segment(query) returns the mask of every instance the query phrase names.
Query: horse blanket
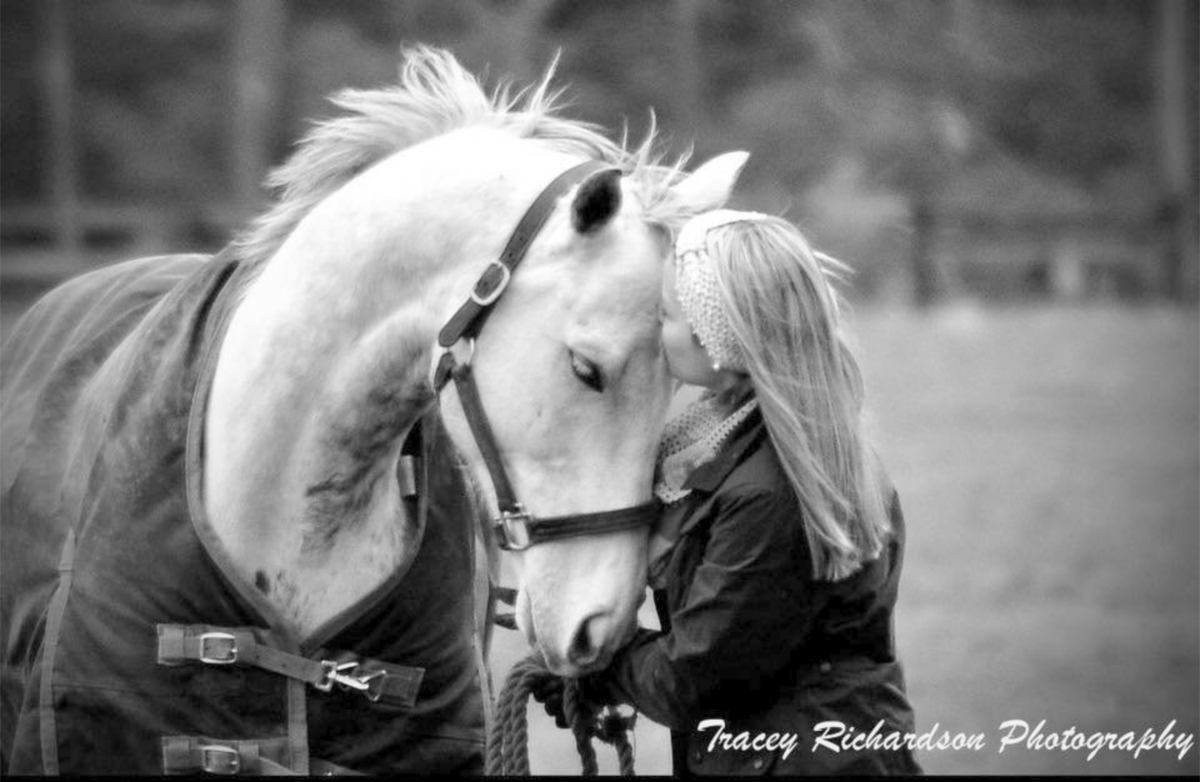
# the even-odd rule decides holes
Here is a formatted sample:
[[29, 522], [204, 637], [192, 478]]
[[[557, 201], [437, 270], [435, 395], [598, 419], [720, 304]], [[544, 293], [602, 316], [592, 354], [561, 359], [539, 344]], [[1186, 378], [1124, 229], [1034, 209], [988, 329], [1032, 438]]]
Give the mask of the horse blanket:
[[[466, 773], [483, 771], [485, 672], [475, 630], [475, 519], [462, 473], [436, 416], [423, 419], [419, 463], [426, 485], [409, 506], [424, 523], [417, 559], [368, 597], [302, 642], [276, 624], [262, 594], [233, 571], [206, 520], [201, 498], [203, 411], [221, 337], [247, 275], [229, 252], [217, 256], [181, 255], [131, 261], [84, 275], [49, 293], [18, 323], [5, 348], [0, 397], [4, 571], [0, 576], [4, 772], [16, 774], [307, 773]], [[369, 692], [341, 686], [314, 687], [300, 675], [344, 665], [371, 674]]]

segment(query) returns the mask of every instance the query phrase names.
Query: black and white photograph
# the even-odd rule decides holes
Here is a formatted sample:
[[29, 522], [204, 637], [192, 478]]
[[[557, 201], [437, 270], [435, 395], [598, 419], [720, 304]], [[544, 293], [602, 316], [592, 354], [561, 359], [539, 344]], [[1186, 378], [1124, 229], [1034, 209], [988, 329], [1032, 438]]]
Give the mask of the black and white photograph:
[[1200, 776], [1200, 3], [1183, 0], [1, 0], [0, 30], [0, 776], [332, 775], [411, 776]]

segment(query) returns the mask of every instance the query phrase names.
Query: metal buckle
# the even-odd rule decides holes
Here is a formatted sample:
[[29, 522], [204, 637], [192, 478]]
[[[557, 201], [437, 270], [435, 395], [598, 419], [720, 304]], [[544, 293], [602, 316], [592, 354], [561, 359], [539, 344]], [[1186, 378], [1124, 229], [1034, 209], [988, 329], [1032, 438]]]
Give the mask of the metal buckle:
[[514, 551], [520, 551], [528, 548], [531, 544], [528, 526], [531, 517], [519, 503], [515, 512], [503, 512], [494, 520], [494, 529], [496, 533], [499, 547], [505, 550]]
[[336, 661], [324, 660], [320, 662], [324, 670], [324, 674], [321, 680], [312, 685], [321, 692], [330, 692], [335, 683], [344, 688], [361, 692], [371, 701], [378, 701], [382, 694], [383, 687], [386, 670], [375, 671], [360, 677], [356, 675], [360, 664], [356, 660], [338, 664]]
[[[324, 670], [322, 678], [318, 681], [313, 683], [314, 688], [322, 692], [330, 692], [334, 683], [339, 674], [339, 664], [335, 661], [327, 660], [323, 660], [320, 664]], [[357, 662], [352, 664], [356, 666]]]
[[466, 350], [465, 358], [455, 354], [455, 361], [460, 365], [469, 365], [472, 363], [476, 348], [476, 341], [474, 337], [464, 339], [460, 339], [447, 350], [453, 353], [459, 346], [465, 344]]
[[201, 745], [199, 749], [200, 753], [200, 764], [203, 771], [207, 773], [237, 775], [240, 770], [240, 755], [236, 748], [225, 745]]
[[[509, 267], [497, 260], [492, 260], [477, 281], [469, 297], [479, 306], [486, 307], [495, 303], [506, 288], [511, 278], [511, 271]], [[492, 275], [493, 269], [500, 270], [500, 278], [496, 281]]]
[[[238, 659], [238, 652], [236, 638], [232, 633], [213, 631], [204, 633], [199, 636], [199, 659], [202, 663], [217, 665], [227, 665], [236, 663]], [[218, 657], [208, 652], [208, 643], [217, 641], [227, 642], [228, 646], [224, 655]]]

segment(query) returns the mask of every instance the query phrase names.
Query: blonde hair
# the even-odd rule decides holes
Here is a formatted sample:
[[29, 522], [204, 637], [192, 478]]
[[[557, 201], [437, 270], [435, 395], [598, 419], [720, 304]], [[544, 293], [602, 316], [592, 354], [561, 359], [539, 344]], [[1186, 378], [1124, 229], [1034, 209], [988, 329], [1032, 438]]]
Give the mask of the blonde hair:
[[855, 573], [864, 563], [878, 557], [891, 530], [883, 495], [883, 480], [865, 435], [862, 376], [842, 320], [843, 301], [830, 281], [842, 281], [850, 269], [834, 259], [814, 252], [798, 229], [779, 217], [736, 222], [708, 232], [708, 249], [716, 271], [717, 285], [732, 332], [746, 355], [746, 366], [772, 444], [804, 512], [813, 571], [820, 579], [839, 580]]

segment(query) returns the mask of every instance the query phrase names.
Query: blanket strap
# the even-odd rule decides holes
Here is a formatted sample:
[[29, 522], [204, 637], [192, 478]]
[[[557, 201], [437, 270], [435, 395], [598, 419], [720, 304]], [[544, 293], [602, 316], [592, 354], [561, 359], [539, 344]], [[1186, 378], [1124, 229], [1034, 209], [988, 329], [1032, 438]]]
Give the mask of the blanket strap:
[[[298, 774], [287, 766], [288, 741], [286, 737], [244, 740], [219, 739], [202, 736], [164, 736], [161, 741], [163, 773], [169, 775], [188, 774], [291, 776]], [[310, 774], [323, 776], [344, 775], [362, 775], [358, 772], [326, 761], [311, 759]]]
[[337, 653], [330, 659], [317, 660], [282, 651], [258, 641], [252, 628], [240, 628], [158, 623], [158, 664], [172, 666], [196, 662], [216, 666], [256, 667], [310, 684], [319, 691], [330, 692], [336, 684], [340, 689], [360, 691], [368, 700], [409, 708], [415, 704], [425, 668], [398, 665], [371, 659], [360, 659], [348, 653]]

